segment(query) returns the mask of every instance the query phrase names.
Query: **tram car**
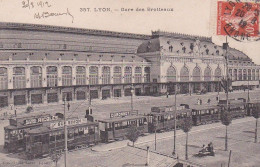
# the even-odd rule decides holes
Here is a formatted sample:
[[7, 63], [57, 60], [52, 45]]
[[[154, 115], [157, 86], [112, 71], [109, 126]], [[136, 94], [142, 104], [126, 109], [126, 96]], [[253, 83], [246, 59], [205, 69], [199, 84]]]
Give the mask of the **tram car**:
[[26, 141], [25, 140], [25, 136], [27, 132], [31, 129], [36, 128], [43, 126], [44, 123], [47, 122], [60, 119], [57, 115], [53, 116], [49, 114], [29, 114], [31, 115], [24, 116], [20, 116], [14, 117], [9, 119], [9, 125], [5, 127], [4, 128], [5, 135], [4, 140], [4, 149], [8, 151], [9, 152], [17, 152], [25, 150]]
[[[48, 126], [44, 126], [30, 130], [26, 136], [26, 154], [28, 159], [32, 159], [38, 157], [42, 157], [47, 156], [54, 152], [61, 152], [64, 150], [65, 146], [64, 121], [56, 121], [54, 122], [50, 122]], [[86, 147], [90, 145], [93, 145], [99, 142], [99, 130], [97, 122], [91, 122], [84, 118], [78, 119], [80, 118], [72, 118], [67, 120], [67, 129], [68, 143], [67, 145], [69, 150], [82, 147]]]
[[250, 100], [250, 102], [247, 102], [246, 110], [247, 116], [251, 116], [253, 111], [257, 109], [258, 105], [260, 104], [260, 100], [258, 99], [254, 99], [256, 100]]
[[[247, 107], [246, 99], [242, 98], [237, 98], [239, 99], [229, 99], [228, 110], [228, 111], [232, 113], [231, 114], [233, 119], [245, 117], [247, 114], [246, 105]], [[222, 112], [223, 111], [227, 109], [227, 105], [226, 100], [220, 100], [219, 104], [217, 105], [219, 106], [222, 108]]]
[[[152, 106], [151, 111], [148, 115], [148, 123], [149, 131], [150, 133], [154, 133], [156, 129], [156, 131], [161, 132], [161, 131], [174, 129], [175, 123], [175, 106], [173, 105], [171, 106], [165, 106], [153, 107]], [[191, 109], [189, 109], [189, 105], [184, 104], [180, 104], [182, 105], [176, 107], [177, 112], [176, 115], [177, 122], [176, 123], [176, 128], [179, 128], [182, 123], [182, 119], [191, 116]]]
[[140, 135], [142, 135], [148, 132], [148, 129], [147, 116], [138, 114], [138, 111], [134, 110], [135, 111], [124, 111], [120, 112], [110, 113], [110, 117], [111, 118], [98, 120], [99, 124], [100, 134], [101, 141], [106, 143], [118, 140], [122, 140], [126, 139], [126, 136], [129, 130], [131, 125], [136, 125], [140, 133]]
[[219, 122], [220, 118], [221, 107], [216, 105], [197, 105], [192, 107], [192, 117], [193, 125], [197, 126], [202, 124], [206, 124], [210, 123]]

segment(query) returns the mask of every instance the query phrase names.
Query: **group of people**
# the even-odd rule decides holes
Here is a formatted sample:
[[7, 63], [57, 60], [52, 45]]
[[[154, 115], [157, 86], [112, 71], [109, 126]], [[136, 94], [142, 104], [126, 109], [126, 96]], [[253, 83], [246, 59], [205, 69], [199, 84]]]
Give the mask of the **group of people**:
[[207, 147], [203, 144], [202, 150], [199, 152], [204, 152], [202, 153], [207, 152], [214, 152], [213, 144], [214, 143], [210, 142]]
[[[198, 105], [202, 105], [202, 99], [198, 98], [197, 103]], [[207, 104], [210, 104], [211, 100], [210, 97], [207, 101]]]

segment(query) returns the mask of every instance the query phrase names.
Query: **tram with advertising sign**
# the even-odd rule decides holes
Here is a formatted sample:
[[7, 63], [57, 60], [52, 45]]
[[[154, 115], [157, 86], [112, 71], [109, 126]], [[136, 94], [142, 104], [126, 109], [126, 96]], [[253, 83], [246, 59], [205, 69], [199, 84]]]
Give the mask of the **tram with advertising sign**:
[[[56, 121], [49, 123], [49, 125], [33, 129], [28, 132], [26, 136], [26, 154], [29, 159], [42, 156], [49, 155], [54, 152], [61, 152], [64, 150], [65, 146], [64, 123], [64, 121]], [[95, 144], [99, 142], [99, 132], [98, 123], [89, 121], [85, 118], [71, 118], [66, 121], [67, 128], [68, 134], [67, 132], [68, 146], [67, 144], [69, 150], [77, 148], [86, 147]]]
[[[165, 106], [153, 107], [152, 106], [151, 111], [148, 115], [148, 122], [149, 132], [151, 133], [155, 132], [155, 130], [159, 132], [161, 131], [174, 129], [175, 123], [175, 106], [173, 105], [169, 106]], [[190, 117], [191, 109], [189, 109], [189, 105], [185, 104], [181, 104], [181, 105], [176, 107], [176, 120], [177, 120], [176, 124], [176, 128], [178, 128], [180, 127], [182, 123], [182, 119], [185, 118]]]
[[26, 141], [25, 140], [25, 136], [26, 134], [29, 130], [43, 126], [45, 123], [62, 119], [57, 116], [53, 116], [49, 114], [31, 114], [28, 116], [20, 116], [14, 117], [9, 119], [9, 125], [5, 127], [4, 128], [5, 135], [4, 140], [4, 149], [8, 151], [9, 152], [17, 152], [25, 150]]
[[137, 110], [133, 110], [135, 111], [125, 111], [113, 113], [110, 113], [110, 118], [106, 119], [99, 120], [100, 137], [102, 142], [109, 142], [117, 140], [121, 140], [126, 139], [126, 136], [130, 127], [130, 125], [136, 125], [141, 135], [148, 132], [147, 116], [143, 115], [139, 115]]

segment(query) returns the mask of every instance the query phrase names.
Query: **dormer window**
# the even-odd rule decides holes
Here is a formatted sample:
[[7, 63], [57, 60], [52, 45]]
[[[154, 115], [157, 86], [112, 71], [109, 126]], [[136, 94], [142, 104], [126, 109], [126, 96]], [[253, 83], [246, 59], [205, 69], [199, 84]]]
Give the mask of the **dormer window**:
[[169, 47], [169, 51], [172, 52], [173, 48], [173, 46], [171, 44]]
[[209, 53], [209, 49], [207, 47], [206, 52], [207, 56]]
[[190, 48], [193, 52], [194, 45], [192, 42], [190, 45]]
[[186, 47], [184, 46], [182, 49], [184, 54], [186, 51]]

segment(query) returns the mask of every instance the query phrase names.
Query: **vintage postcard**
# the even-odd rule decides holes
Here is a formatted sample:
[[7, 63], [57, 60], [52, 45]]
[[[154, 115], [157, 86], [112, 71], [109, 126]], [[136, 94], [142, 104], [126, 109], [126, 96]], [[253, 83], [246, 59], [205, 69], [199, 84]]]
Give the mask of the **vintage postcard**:
[[260, 167], [260, 144], [258, 119], [260, 115], [260, 25], [259, 21], [260, 0], [83, 0], [0, 0], [0, 167], [134, 167], [138, 166], [161, 167]]

